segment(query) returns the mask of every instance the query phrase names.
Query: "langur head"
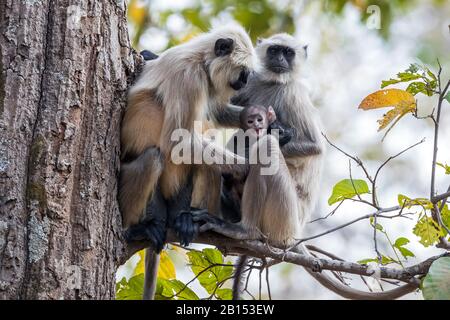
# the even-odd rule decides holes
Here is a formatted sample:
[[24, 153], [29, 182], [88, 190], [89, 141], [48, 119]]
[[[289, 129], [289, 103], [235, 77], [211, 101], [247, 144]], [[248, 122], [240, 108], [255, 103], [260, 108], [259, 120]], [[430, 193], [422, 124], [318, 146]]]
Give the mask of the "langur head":
[[240, 120], [241, 128], [245, 130], [249, 130], [249, 133], [259, 137], [264, 134], [265, 130], [269, 128], [269, 125], [273, 123], [276, 119], [276, 115], [272, 105], [267, 108], [259, 105], [255, 105], [243, 109], [240, 114]]
[[208, 33], [207, 40], [210, 46], [207, 49], [205, 64], [206, 70], [215, 95], [227, 102], [236, 91], [241, 89], [246, 85], [249, 74], [254, 70], [257, 59], [251, 40], [248, 35], [242, 27], [237, 25], [231, 25], [214, 29]]
[[270, 81], [286, 83], [293, 79], [297, 78], [303, 62], [306, 60], [307, 54], [307, 46], [301, 44], [290, 35], [285, 33], [281, 33], [272, 36], [266, 39], [258, 39], [256, 49], [257, 55], [260, 61], [260, 69], [258, 73]]

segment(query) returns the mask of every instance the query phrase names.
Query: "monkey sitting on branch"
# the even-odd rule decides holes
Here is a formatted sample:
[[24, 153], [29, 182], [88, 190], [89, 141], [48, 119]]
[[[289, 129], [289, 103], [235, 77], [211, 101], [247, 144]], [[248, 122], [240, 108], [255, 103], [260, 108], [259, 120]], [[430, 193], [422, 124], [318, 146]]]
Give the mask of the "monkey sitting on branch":
[[[227, 149], [232, 150], [234, 153], [249, 159], [249, 153], [251, 148], [258, 139], [266, 134], [272, 134], [273, 130], [278, 138], [280, 147], [281, 147], [290, 141], [292, 137], [292, 129], [284, 125], [277, 121], [275, 112], [272, 106], [266, 107], [259, 105], [255, 105], [243, 109], [240, 114], [240, 129], [230, 139], [227, 144]], [[246, 178], [246, 174], [234, 172], [235, 173], [222, 173], [221, 203], [221, 212], [223, 217], [228, 221], [234, 223], [239, 222], [241, 218], [240, 214], [240, 208], [244, 185]]]

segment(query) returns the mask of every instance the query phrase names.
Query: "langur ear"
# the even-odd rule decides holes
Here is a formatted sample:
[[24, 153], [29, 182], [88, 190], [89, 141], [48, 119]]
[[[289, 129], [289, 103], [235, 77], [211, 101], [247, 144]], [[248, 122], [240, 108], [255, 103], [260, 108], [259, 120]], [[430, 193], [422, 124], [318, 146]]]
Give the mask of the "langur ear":
[[305, 58], [309, 57], [308, 56], [308, 45], [304, 45], [303, 47]]
[[276, 119], [276, 114], [272, 106], [269, 106], [267, 110], [267, 116], [269, 123], [273, 123]]
[[234, 43], [233, 39], [229, 38], [221, 38], [216, 41], [214, 50], [217, 57], [220, 57], [228, 55], [233, 51]]

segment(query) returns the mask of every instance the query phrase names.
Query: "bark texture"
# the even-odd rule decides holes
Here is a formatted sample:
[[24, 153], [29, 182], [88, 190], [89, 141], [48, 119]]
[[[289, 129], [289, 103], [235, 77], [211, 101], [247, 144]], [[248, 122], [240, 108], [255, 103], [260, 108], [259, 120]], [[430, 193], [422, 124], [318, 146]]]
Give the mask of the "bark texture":
[[121, 220], [116, 197], [119, 163], [119, 131], [121, 115], [125, 105], [126, 90], [135, 70], [135, 58], [129, 44], [124, 1], [118, 0], [101, 1], [91, 0], [0, 0], [0, 253], [0, 299], [113, 299], [115, 292], [115, 274], [123, 248], [121, 237]]

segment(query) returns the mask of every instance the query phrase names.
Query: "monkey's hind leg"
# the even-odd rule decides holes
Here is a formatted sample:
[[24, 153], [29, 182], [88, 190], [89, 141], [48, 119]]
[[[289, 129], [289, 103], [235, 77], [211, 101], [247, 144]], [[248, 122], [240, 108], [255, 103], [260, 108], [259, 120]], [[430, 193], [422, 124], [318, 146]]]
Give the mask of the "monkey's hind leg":
[[127, 228], [138, 223], [141, 219], [145, 211], [146, 205], [148, 200], [155, 189], [163, 169], [163, 157], [160, 151], [155, 147], [151, 147], [147, 149], [135, 159], [127, 163], [123, 163], [121, 166], [119, 186], [119, 203], [123, 218], [123, 226]]
[[128, 228], [125, 233], [125, 237], [127, 241], [151, 241], [156, 252], [158, 253], [162, 250], [166, 240], [167, 224], [167, 206], [162, 194], [159, 186], [156, 187], [146, 208], [145, 213], [138, 224], [133, 225]]

